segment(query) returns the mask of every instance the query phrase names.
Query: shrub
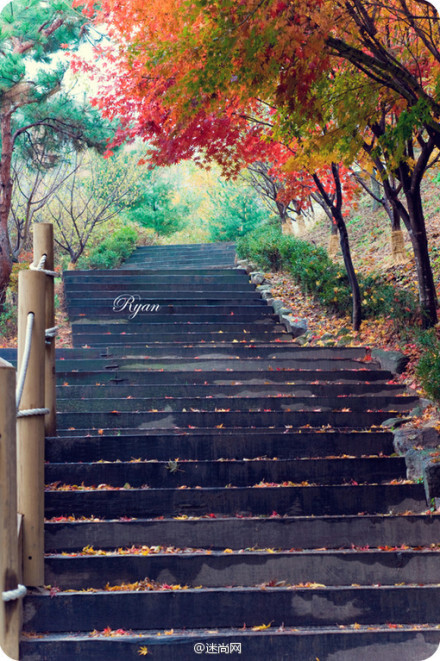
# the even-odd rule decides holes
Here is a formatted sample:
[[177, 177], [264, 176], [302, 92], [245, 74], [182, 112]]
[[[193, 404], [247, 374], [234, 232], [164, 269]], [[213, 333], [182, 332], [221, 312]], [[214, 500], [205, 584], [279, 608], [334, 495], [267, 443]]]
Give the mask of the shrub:
[[283, 237], [278, 227], [274, 225], [264, 224], [246, 235], [238, 239], [237, 244], [237, 251], [240, 256], [254, 261], [265, 270], [279, 271], [283, 266], [284, 258], [284, 242], [287, 237]]
[[[291, 236], [283, 236], [279, 227], [265, 224], [237, 241], [237, 251], [240, 256], [255, 262], [263, 269], [275, 271], [286, 270], [305, 293], [312, 296], [318, 302], [331, 311], [340, 314], [350, 313], [352, 306], [352, 297], [348, 278], [342, 266], [334, 263], [323, 248]], [[362, 296], [363, 316], [368, 317], [390, 316], [397, 324], [407, 324], [415, 321], [417, 314], [417, 301], [410, 291], [399, 289], [391, 284], [384, 282], [380, 276], [359, 277], [359, 284]]]
[[417, 343], [422, 350], [422, 354], [416, 369], [416, 373], [419, 378], [422, 385], [428, 396], [437, 402], [440, 402], [440, 342], [435, 333], [435, 329], [431, 329], [427, 331], [420, 332], [417, 339]]
[[304, 292], [311, 295], [318, 301], [330, 309], [340, 313], [345, 312], [350, 305], [350, 291], [347, 277], [330, 259], [324, 249], [291, 236], [283, 236], [277, 226], [266, 225], [241, 238], [237, 244], [237, 250], [239, 255], [255, 262], [265, 270], [278, 271], [282, 269], [288, 271]]
[[367, 317], [389, 316], [397, 325], [407, 325], [415, 322], [418, 314], [418, 305], [415, 297], [410, 291], [396, 287], [389, 283], [384, 282], [381, 276], [367, 276], [359, 281], [362, 294], [364, 315]]
[[90, 251], [88, 255], [79, 259], [77, 264], [79, 268], [104, 269], [116, 268], [121, 262], [128, 258], [136, 246], [138, 235], [134, 228], [126, 226], [115, 231], [93, 248]]

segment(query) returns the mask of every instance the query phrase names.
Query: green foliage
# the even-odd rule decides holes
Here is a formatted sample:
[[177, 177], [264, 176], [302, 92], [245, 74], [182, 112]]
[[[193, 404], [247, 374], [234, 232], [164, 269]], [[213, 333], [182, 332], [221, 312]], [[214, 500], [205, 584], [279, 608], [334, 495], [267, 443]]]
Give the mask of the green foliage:
[[181, 230], [187, 225], [189, 218], [189, 204], [179, 194], [178, 189], [167, 176], [157, 170], [145, 170], [139, 183], [136, 188], [137, 198], [134, 204], [126, 211], [125, 215], [128, 220], [155, 231], [158, 235], [169, 236]]
[[87, 256], [78, 260], [78, 267], [86, 269], [109, 269], [118, 267], [122, 261], [126, 260], [136, 247], [138, 236], [136, 230], [132, 227], [123, 227], [113, 232], [105, 239], [92, 248]]
[[16, 335], [17, 330], [16, 326], [17, 322], [17, 304], [11, 300], [4, 302], [3, 309], [0, 314], [0, 342], [2, 338], [6, 338], [15, 335]]
[[280, 271], [285, 265], [281, 252], [281, 246], [287, 238], [282, 236], [279, 227], [269, 224], [265, 224], [241, 238], [237, 241], [237, 252], [239, 256], [256, 262], [265, 270]]
[[440, 404], [440, 342], [436, 334], [435, 329], [431, 329], [427, 331], [420, 332], [417, 339], [417, 343], [422, 350], [422, 354], [416, 369], [417, 376], [418, 376], [422, 385], [428, 396]]
[[254, 191], [248, 187], [229, 181], [220, 180], [218, 185], [209, 195], [212, 207], [212, 213], [209, 225], [209, 233], [211, 241], [233, 241], [260, 226], [263, 222], [267, 221], [268, 211], [264, 208], [256, 197]]
[[389, 316], [394, 322], [398, 326], [411, 324], [415, 322], [418, 312], [418, 304], [412, 292], [401, 288], [398, 288], [389, 283], [384, 282], [382, 277], [377, 275], [371, 275], [360, 279], [360, 287], [363, 299], [364, 312], [365, 316], [375, 318], [382, 316]]
[[300, 286], [302, 290], [333, 311], [344, 314], [350, 306], [350, 290], [347, 276], [341, 272], [339, 267], [332, 262], [323, 248], [315, 246], [291, 236], [283, 236], [279, 228], [275, 226], [265, 225], [245, 237], [238, 242], [237, 248], [239, 255], [255, 261], [265, 269], [280, 270], [286, 270]]
[[[300, 286], [302, 290], [331, 311], [343, 315], [351, 310], [351, 292], [347, 276], [338, 265], [333, 262], [323, 248], [291, 236], [283, 236], [278, 226], [264, 225], [239, 240], [237, 244], [237, 251], [240, 256], [255, 262], [265, 270], [286, 270]], [[408, 323], [414, 321], [417, 314], [417, 303], [412, 293], [384, 282], [377, 276], [369, 276], [365, 278], [359, 277], [359, 284], [362, 296], [363, 310], [365, 317], [389, 316], [397, 323]]]
[[[12, 0], [0, 13], [0, 100], [4, 108], [12, 107], [12, 133], [19, 149], [38, 152], [43, 144], [46, 152], [55, 153], [66, 147], [77, 150], [87, 146], [103, 151], [116, 126], [103, 119], [95, 108], [66, 89], [63, 83], [69, 64], [62, 51], [67, 45], [74, 49], [90, 32], [88, 21], [81, 11], [74, 10], [68, 0], [57, 0], [46, 3], [39, 0]], [[0, 119], [4, 119], [4, 113], [0, 112]]]

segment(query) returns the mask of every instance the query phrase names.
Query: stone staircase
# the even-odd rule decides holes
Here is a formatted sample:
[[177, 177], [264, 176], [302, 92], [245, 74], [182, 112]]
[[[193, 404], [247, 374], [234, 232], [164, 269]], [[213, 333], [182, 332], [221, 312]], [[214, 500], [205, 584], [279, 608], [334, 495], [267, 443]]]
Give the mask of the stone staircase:
[[252, 660], [363, 661], [374, 655], [382, 661], [420, 661], [434, 654], [440, 641], [440, 518], [428, 510], [423, 485], [406, 482], [405, 461], [393, 454], [393, 437], [380, 423], [414, 408], [415, 402], [362, 348], [302, 348], [294, 343], [242, 269], [234, 268], [234, 248], [230, 244], [139, 248], [119, 271], [66, 272], [64, 278], [75, 349], [57, 351], [58, 436], [46, 440], [46, 589], [31, 591], [25, 599], [22, 659], [59, 661], [88, 660], [124, 661], [146, 655], [154, 661], [183, 661], [212, 655]]

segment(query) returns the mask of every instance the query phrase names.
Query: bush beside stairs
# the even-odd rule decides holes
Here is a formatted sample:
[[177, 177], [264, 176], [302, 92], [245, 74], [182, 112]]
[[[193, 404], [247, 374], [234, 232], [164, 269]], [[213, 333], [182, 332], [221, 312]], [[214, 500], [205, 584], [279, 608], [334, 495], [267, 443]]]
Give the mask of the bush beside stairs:
[[[150, 659], [184, 661], [212, 655], [252, 660], [363, 661], [375, 656], [382, 661], [420, 661], [434, 654], [439, 644], [440, 580], [440, 517], [429, 512], [422, 485], [406, 481], [404, 458], [393, 456], [392, 434], [380, 427], [382, 422], [414, 408], [414, 400], [360, 348], [303, 348], [293, 342], [242, 269], [235, 267], [233, 244], [139, 247], [119, 271], [68, 271], [63, 276], [75, 348], [57, 351], [58, 436], [46, 439], [46, 584], [52, 588], [30, 591], [25, 600], [22, 659], [61, 661]], [[128, 308], [112, 310], [117, 296], [133, 296], [136, 303], [160, 307], [131, 314]]]

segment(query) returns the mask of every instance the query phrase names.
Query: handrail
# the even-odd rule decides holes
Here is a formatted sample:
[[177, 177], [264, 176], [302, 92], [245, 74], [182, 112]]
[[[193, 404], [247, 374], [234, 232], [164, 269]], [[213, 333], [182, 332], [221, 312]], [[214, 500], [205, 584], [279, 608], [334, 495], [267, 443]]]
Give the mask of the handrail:
[[32, 340], [32, 329], [35, 316], [33, 312], [29, 312], [27, 319], [27, 323], [25, 339], [25, 346], [22, 365], [21, 366], [20, 372], [17, 376], [16, 399], [16, 405], [17, 411], [20, 404], [28, 367]]
[[[0, 490], [0, 636], [0, 648], [11, 658], [18, 660], [22, 613], [22, 599], [26, 594], [28, 586], [41, 587], [44, 582], [44, 447], [45, 435], [55, 435], [55, 336], [58, 328], [54, 325], [54, 279], [58, 274], [53, 270], [53, 225], [39, 222], [34, 228], [34, 261], [27, 270], [19, 272], [17, 373], [13, 366], [0, 358]], [[17, 533], [17, 513], [21, 522], [20, 529]]]

